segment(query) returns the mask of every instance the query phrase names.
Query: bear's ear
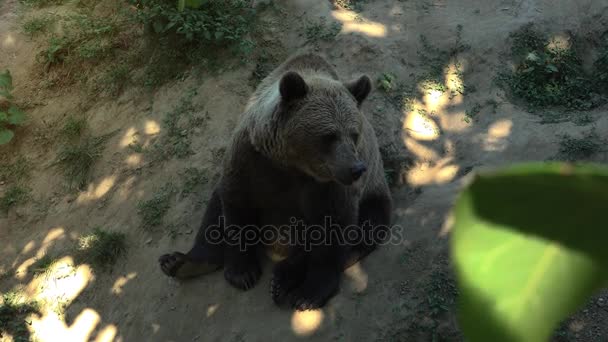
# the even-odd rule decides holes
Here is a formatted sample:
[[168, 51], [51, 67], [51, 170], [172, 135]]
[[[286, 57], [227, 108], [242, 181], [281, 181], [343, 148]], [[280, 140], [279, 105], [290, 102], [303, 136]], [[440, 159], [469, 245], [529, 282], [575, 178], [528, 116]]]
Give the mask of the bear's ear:
[[350, 82], [345, 85], [349, 92], [354, 96], [359, 106], [365, 100], [371, 91], [372, 87], [371, 79], [367, 75], [363, 75], [359, 79]]
[[281, 96], [284, 101], [289, 101], [305, 97], [308, 91], [308, 87], [304, 80], [298, 73], [293, 71], [286, 72], [281, 79], [279, 87]]

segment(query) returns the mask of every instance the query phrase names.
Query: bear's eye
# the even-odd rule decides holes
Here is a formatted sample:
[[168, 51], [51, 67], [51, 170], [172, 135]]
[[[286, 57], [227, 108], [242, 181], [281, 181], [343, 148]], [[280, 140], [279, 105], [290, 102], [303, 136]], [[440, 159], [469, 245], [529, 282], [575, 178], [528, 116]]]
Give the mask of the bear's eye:
[[353, 133], [349, 136], [351, 136], [351, 138], [355, 144], [359, 142], [358, 141], [360, 137], [361, 136], [357, 133]]
[[323, 135], [322, 138], [323, 143], [327, 145], [333, 144], [334, 142], [338, 140], [338, 136], [337, 133], [330, 133]]

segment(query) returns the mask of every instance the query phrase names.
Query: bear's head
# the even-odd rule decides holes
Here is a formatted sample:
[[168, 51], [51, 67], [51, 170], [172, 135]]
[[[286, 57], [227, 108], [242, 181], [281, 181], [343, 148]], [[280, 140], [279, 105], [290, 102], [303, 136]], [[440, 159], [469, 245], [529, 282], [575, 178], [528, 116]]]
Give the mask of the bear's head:
[[276, 110], [279, 117], [278, 140], [283, 142], [283, 149], [289, 164], [321, 182], [335, 181], [344, 185], [351, 185], [365, 173], [367, 166], [359, 156], [360, 144], [365, 143], [363, 137], [363, 115], [359, 108], [372, 89], [371, 81], [368, 76], [363, 76], [353, 81], [345, 83], [332, 79], [320, 77], [310, 77], [305, 80], [298, 72], [290, 71], [282, 76], [279, 83], [280, 100]]

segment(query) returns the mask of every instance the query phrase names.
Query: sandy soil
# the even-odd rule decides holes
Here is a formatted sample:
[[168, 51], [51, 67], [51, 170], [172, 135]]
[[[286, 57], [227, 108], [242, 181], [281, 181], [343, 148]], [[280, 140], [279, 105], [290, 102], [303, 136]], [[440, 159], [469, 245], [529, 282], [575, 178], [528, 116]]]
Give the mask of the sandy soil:
[[[32, 161], [32, 200], [0, 218], [0, 271], [11, 275], [0, 279], [0, 292], [18, 289], [46, 303], [40, 315], [34, 315], [29, 326], [32, 338], [42, 341], [287, 341], [300, 339], [358, 341], [381, 340], [421, 341], [462, 339], [456, 324], [454, 302], [455, 292], [449, 264], [448, 236], [442, 233], [446, 216], [466, 174], [477, 169], [521, 161], [550, 159], [558, 153], [560, 134], [579, 136], [594, 126], [600, 136], [608, 135], [607, 106], [589, 112], [592, 122], [582, 127], [571, 122], [542, 124], [539, 117], [508, 101], [493, 81], [496, 71], [505, 66], [508, 34], [531, 21], [557, 36], [568, 30], [591, 34], [607, 27], [608, 5], [604, 0], [551, 0], [451, 1], [443, 0], [369, 1], [359, 13], [333, 7], [329, 1], [292, 0], [264, 18], [271, 36], [282, 47], [272, 52], [281, 58], [303, 47], [302, 31], [306, 21], [322, 18], [344, 24], [335, 41], [318, 43], [318, 49], [327, 55], [345, 79], [365, 72], [375, 79], [387, 71], [396, 75], [399, 81], [412, 86], [425, 67], [418, 58], [421, 33], [436, 47], [446, 50], [455, 44], [457, 26], [462, 24], [462, 40], [471, 48], [458, 56], [464, 72], [462, 79], [452, 73], [453, 65], [446, 64], [446, 87], [454, 90], [460, 83], [477, 88], [475, 92], [455, 95], [416, 92], [413, 110], [405, 112], [378, 89], [363, 107], [376, 127], [382, 148], [398, 160], [413, 160], [409, 168], [400, 170], [400, 184], [394, 188], [394, 223], [404, 228], [406, 240], [403, 244], [385, 246], [346, 272], [341, 292], [322, 311], [297, 313], [276, 308], [268, 295], [269, 264], [258, 286], [245, 294], [227, 285], [220, 272], [181, 284], [162, 275], [156, 260], [162, 253], [189, 248], [203, 213], [205, 202], [218, 171], [217, 155], [224, 145], [253, 87], [246, 81], [255, 66], [249, 65], [214, 76], [191, 77], [165, 85], [151, 94], [138, 88], [127, 89], [117, 98], [90, 99], [75, 89], [52, 92], [41, 88], [36, 76], [40, 69], [34, 58], [40, 47], [20, 32], [17, 1], [0, 0], [0, 69], [9, 68], [13, 73], [16, 97], [27, 110], [30, 122], [17, 132], [18, 141], [0, 149], [0, 162], [9, 163], [22, 154]], [[84, 192], [66, 192], [61, 172], [54, 165], [58, 145], [56, 132], [67, 115], [84, 114], [96, 135], [118, 131], [108, 142]], [[127, 147], [134, 142], [148, 147], [163, 135], [162, 119], [190, 88], [197, 91], [192, 101], [198, 113], [208, 115], [204, 125], [191, 132], [193, 156], [157, 163]], [[98, 226], [127, 233], [129, 252], [110, 273], [93, 272], [89, 265], [74, 263], [70, 249], [78, 238]], [[136, 203], [150, 198], [169, 182], [179, 182], [179, 173], [189, 166], [205, 170], [211, 181], [191, 195], [175, 196], [161, 226], [153, 230], [142, 229]], [[607, 294], [593, 298], [589, 305], [565, 323], [556, 340], [605, 341], [608, 337]], [[33, 277], [27, 268], [47, 252], [62, 259], [48, 275]], [[466, 123], [465, 112], [479, 102], [483, 107], [475, 120]], [[170, 238], [164, 229], [172, 224], [178, 227], [177, 239]], [[606, 163], [608, 154], [597, 153], [591, 160]], [[498, 103], [495, 111], [487, 104], [489, 99]], [[418, 116], [419, 109], [425, 109], [430, 115]], [[1, 184], [0, 195], [11, 185]]]

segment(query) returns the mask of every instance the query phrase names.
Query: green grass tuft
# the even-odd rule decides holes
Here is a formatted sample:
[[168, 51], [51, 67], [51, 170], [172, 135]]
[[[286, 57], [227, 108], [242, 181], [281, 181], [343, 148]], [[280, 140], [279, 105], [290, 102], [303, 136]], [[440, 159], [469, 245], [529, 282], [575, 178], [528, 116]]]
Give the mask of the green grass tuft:
[[11, 185], [6, 191], [2, 197], [0, 197], [0, 208], [3, 212], [8, 213], [9, 209], [15, 206], [20, 205], [24, 203], [29, 199], [31, 190], [29, 188], [17, 185]]
[[324, 42], [332, 41], [340, 32], [342, 29], [342, 24], [338, 22], [334, 22], [328, 26], [325, 17], [321, 17], [319, 22], [308, 21], [304, 29], [304, 36], [307, 43], [316, 44], [323, 41]]
[[36, 260], [35, 262], [30, 268], [34, 275], [41, 275], [48, 274], [48, 273], [52, 267], [57, 261], [58, 260], [48, 255], [45, 255], [41, 258]]
[[600, 138], [594, 130], [590, 130], [578, 139], [568, 135], [563, 135], [559, 143], [560, 148], [557, 159], [573, 162], [582, 161], [586, 161], [599, 152], [605, 151], [606, 141]]
[[59, 153], [55, 164], [59, 166], [63, 171], [68, 182], [72, 186], [82, 189], [89, 180], [91, 170], [95, 162], [101, 155], [106, 141], [112, 134], [99, 137], [87, 137], [82, 139], [76, 143], [70, 143], [63, 146]]
[[1, 294], [2, 296], [0, 303], [0, 337], [5, 333], [12, 335], [14, 341], [24, 342], [26, 341], [30, 341], [30, 335], [26, 326], [27, 322], [26, 319], [29, 314], [40, 313], [40, 306], [37, 302], [29, 300], [25, 300], [25, 295], [12, 291]]
[[84, 132], [87, 128], [87, 120], [83, 117], [76, 117], [72, 116], [68, 117], [61, 131], [61, 134], [66, 140], [71, 141], [80, 138]]
[[55, 18], [50, 16], [46, 15], [44, 16], [33, 17], [24, 21], [22, 25], [22, 29], [25, 34], [31, 37], [33, 37], [42, 33], [45, 33], [51, 25], [55, 22]]
[[141, 218], [142, 226], [147, 229], [149, 229], [158, 226], [162, 223], [163, 218], [170, 208], [170, 203], [172, 196], [175, 192], [172, 184], [167, 184], [153, 195], [151, 199], [144, 201], [138, 202], [138, 213]]
[[93, 267], [106, 271], [110, 270], [120, 258], [126, 254], [127, 248], [126, 235], [120, 232], [106, 231], [96, 226], [91, 234], [84, 236], [79, 239], [79, 243], [77, 256], [80, 262], [88, 263]]
[[16, 161], [10, 164], [0, 165], [0, 181], [9, 182], [19, 182], [27, 179], [30, 177], [32, 165], [24, 156], [18, 156]]

